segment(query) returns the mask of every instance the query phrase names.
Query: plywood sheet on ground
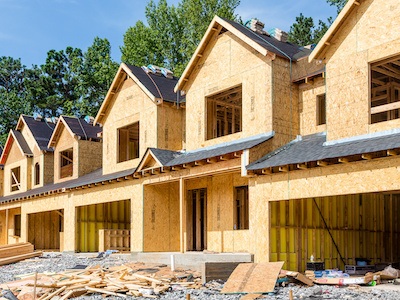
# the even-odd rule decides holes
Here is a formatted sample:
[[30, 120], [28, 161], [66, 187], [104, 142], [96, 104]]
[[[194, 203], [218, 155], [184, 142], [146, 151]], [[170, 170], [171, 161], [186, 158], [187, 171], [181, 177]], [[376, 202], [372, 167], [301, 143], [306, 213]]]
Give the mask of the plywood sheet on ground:
[[266, 293], [273, 292], [280, 271], [283, 266], [284, 262], [277, 262], [259, 263], [256, 264], [252, 263], [247, 263], [239, 264], [237, 268], [233, 272], [226, 283], [224, 287], [221, 291], [221, 293], [246, 293], [251, 294]]

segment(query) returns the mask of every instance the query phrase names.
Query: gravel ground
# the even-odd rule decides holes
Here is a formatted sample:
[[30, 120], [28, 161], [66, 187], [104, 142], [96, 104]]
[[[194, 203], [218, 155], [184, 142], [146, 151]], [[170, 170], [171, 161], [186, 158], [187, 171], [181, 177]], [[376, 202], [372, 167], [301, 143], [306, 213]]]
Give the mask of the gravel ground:
[[[120, 265], [126, 262], [130, 262], [129, 257], [115, 256], [99, 259], [76, 255], [71, 255], [51, 253], [46, 253], [44, 257], [25, 261], [0, 267], [0, 283], [5, 283], [11, 281], [16, 280], [15, 275], [36, 272], [40, 273], [47, 272], [59, 272], [77, 265], [100, 265], [105, 268], [116, 265]], [[352, 299], [357, 300], [370, 299], [400, 299], [400, 288], [395, 291], [390, 290], [391, 286], [385, 286], [390, 288], [383, 290], [378, 287], [356, 288], [352, 288], [330, 286], [326, 285], [320, 286], [307, 287], [293, 284], [289, 284], [289, 286], [276, 288], [275, 294], [263, 295], [264, 299], [289, 299], [289, 291], [292, 290], [294, 299]], [[187, 294], [191, 295], [190, 300], [229, 300], [240, 299], [242, 295], [224, 295], [220, 294], [220, 290], [223, 286], [223, 282], [214, 281], [206, 284], [203, 289], [198, 290], [181, 288], [177, 286], [173, 286], [170, 291], [161, 296], [160, 299], [186, 299]], [[85, 300], [94, 299], [103, 300], [102, 295], [94, 295], [75, 298], [78, 300]], [[128, 297], [128, 299], [148, 300], [150, 298], [138, 298]], [[109, 297], [106, 299], [118, 299], [118, 297]]]

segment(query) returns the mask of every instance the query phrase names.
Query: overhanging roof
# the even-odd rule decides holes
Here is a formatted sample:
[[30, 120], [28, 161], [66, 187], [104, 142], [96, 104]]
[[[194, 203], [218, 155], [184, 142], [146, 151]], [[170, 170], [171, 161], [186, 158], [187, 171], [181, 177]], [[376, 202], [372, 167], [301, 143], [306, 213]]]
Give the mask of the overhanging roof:
[[324, 55], [328, 47], [330, 46], [331, 42], [340, 30], [342, 26], [349, 17], [354, 9], [361, 4], [365, 0], [349, 0], [345, 6], [325, 34], [311, 53], [309, 57], [310, 63], [314, 59], [324, 59]]
[[21, 154], [28, 157], [33, 156], [33, 153], [20, 131], [14, 130], [10, 130], [10, 132], [6, 141], [4, 150], [2, 153], [0, 160], [0, 164], [4, 165], [8, 157], [9, 151], [10, 151], [14, 141], [16, 142], [18, 148], [21, 152]]

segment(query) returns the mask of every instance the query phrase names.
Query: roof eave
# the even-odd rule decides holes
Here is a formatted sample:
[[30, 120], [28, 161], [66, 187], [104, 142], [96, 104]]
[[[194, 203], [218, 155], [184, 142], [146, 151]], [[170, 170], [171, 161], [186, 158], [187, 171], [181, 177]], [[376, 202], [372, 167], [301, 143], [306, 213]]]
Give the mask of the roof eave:
[[347, 19], [356, 6], [360, 5], [362, 0], [349, 0], [345, 6], [325, 34], [311, 53], [309, 57], [309, 62], [315, 59], [319, 59], [320, 60], [324, 59], [323, 55], [326, 51], [327, 47], [329, 47], [331, 43], [330, 41], [334, 38], [336, 34], [340, 29], [343, 24]]

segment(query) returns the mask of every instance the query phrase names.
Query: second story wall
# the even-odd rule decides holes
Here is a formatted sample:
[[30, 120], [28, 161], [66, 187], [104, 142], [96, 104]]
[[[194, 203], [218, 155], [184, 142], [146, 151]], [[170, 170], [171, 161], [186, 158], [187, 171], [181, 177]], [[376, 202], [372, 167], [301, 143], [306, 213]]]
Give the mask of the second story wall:
[[98, 169], [102, 167], [102, 142], [96, 142], [84, 140], [78, 140], [78, 147], [79, 151], [78, 158], [78, 175], [81, 176], [89, 173]]
[[164, 104], [157, 107], [157, 148], [172, 150], [180, 150], [185, 148], [185, 107], [178, 108], [174, 105], [168, 104]]
[[[103, 173], [106, 174], [136, 167], [138, 165], [140, 158], [144, 153], [148, 147], [157, 147], [157, 105], [151, 101], [148, 97], [136, 83], [132, 79], [128, 78], [123, 83], [119, 92], [115, 94], [113, 102], [109, 110], [103, 125]], [[138, 139], [138, 143], [134, 147], [135, 153], [120, 153], [124, 150], [120, 146], [120, 140], [127, 140], [129, 134], [134, 135], [134, 139]]]
[[[333, 140], [382, 131], [400, 127], [399, 103], [400, 69], [400, 2], [396, 0], [364, 0], [358, 2], [350, 1], [339, 16], [342, 25], [335, 27], [335, 22], [326, 36], [317, 47], [316, 52], [322, 49], [316, 57], [318, 59], [325, 59], [326, 67], [327, 101], [327, 140]], [[329, 35], [333, 29], [338, 30]], [[375, 69], [380, 71], [375, 73]]]
[[[273, 130], [272, 113], [272, 90], [271, 86], [272, 76], [271, 68], [272, 64], [270, 56], [264, 57], [231, 33], [226, 32], [211, 39], [201, 58], [194, 69], [186, 86], [186, 146], [187, 150], [191, 150], [255, 135]], [[225, 125], [220, 125], [224, 117], [229, 121], [228, 134], [220, 132]], [[224, 98], [234, 104], [224, 112]], [[231, 112], [236, 106], [240, 112], [232, 119]], [[215, 107], [210, 107], [209, 101], [215, 101]], [[241, 98], [235, 102], [227, 98]], [[231, 129], [233, 123], [237, 123], [233, 125], [235, 129]]]

